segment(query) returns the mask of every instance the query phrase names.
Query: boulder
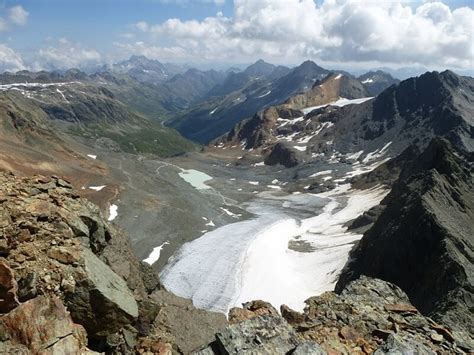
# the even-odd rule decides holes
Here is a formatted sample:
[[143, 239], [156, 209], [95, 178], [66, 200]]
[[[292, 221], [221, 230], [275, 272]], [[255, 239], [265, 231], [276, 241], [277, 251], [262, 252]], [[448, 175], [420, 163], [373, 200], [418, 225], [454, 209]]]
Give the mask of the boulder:
[[[198, 309], [194, 307], [191, 300], [185, 299], [174, 295], [163, 290], [152, 293], [151, 298], [157, 306], [158, 312], [153, 322], [152, 327], [151, 337], [156, 337], [160, 339], [164, 342], [172, 343], [181, 353], [188, 354], [200, 347], [213, 341], [217, 332], [222, 330], [227, 324], [226, 318], [224, 314]], [[147, 312], [152, 313], [153, 307]]]
[[86, 351], [87, 337], [84, 329], [81, 325], [74, 324], [69, 313], [60, 299], [39, 296], [22, 304], [12, 311], [0, 318], [0, 353], [16, 353], [49, 354], [79, 354]]
[[85, 327], [89, 335], [93, 337], [105, 337], [107, 334], [116, 332], [125, 325], [129, 324], [135, 320], [138, 316], [138, 308], [137, 303], [133, 295], [127, 286], [126, 282], [111, 270], [110, 268], [88, 249], [83, 249], [82, 254], [84, 262], [84, 272], [76, 280], [75, 291], [67, 295], [66, 302], [69, 309], [74, 320]]

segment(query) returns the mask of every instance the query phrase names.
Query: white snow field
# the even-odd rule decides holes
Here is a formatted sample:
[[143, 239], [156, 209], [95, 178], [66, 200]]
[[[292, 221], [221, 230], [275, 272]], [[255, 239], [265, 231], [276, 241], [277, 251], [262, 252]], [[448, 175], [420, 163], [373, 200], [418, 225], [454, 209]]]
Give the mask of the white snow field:
[[[194, 241], [184, 244], [170, 260], [160, 274], [162, 281], [167, 289], [180, 296], [190, 298], [197, 307], [215, 311], [227, 313], [230, 308], [251, 300], [262, 299], [270, 302], [277, 307], [284, 303], [296, 310], [302, 311], [305, 299], [333, 289], [339, 273], [346, 262], [353, 242], [357, 241], [363, 235], [347, 232], [344, 224], [380, 202], [387, 192], [380, 187], [369, 190], [351, 190], [348, 183], [328, 193], [317, 194], [295, 194], [284, 196], [278, 196], [271, 192], [260, 193], [259, 198], [249, 203], [245, 208], [256, 216], [255, 218], [226, 225], [209, 232]], [[305, 247], [289, 249], [289, 241]]]

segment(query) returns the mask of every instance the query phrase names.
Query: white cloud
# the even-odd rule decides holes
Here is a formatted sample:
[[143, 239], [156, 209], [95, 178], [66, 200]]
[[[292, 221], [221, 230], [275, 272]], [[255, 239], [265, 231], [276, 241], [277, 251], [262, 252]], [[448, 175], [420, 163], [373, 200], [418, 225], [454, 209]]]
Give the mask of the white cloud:
[[26, 25], [29, 14], [22, 6], [19, 5], [8, 8], [3, 9], [4, 11], [0, 8], [0, 32], [10, 30], [14, 26], [21, 26]]
[[22, 6], [18, 5], [18, 6], [11, 7], [9, 10], [9, 18], [12, 23], [18, 25], [25, 25], [27, 21], [29, 14]]
[[33, 66], [36, 69], [58, 69], [79, 68], [91, 65], [94, 65], [99, 63], [101, 59], [100, 53], [93, 49], [85, 48], [78, 43], [73, 42], [65, 38], [60, 38], [56, 43], [45, 48], [40, 49], [36, 55], [36, 60]]
[[12, 49], [5, 45], [0, 43], [0, 71], [10, 71], [14, 72], [16, 71], [25, 69], [25, 66], [21, 56]]
[[6, 20], [1, 17], [0, 18], [0, 32], [5, 31], [8, 29], [8, 25]]
[[135, 27], [139, 30], [144, 32], [148, 31], [149, 27], [148, 23], [144, 21], [140, 21], [135, 24]]
[[[402, 65], [450, 66], [463, 68], [472, 67], [474, 54], [473, 9], [467, 7], [451, 10], [448, 5], [440, 2], [426, 2], [413, 5], [401, 0], [385, 1], [327, 0], [317, 6], [314, 0], [234, 0], [234, 16], [229, 18], [219, 14], [201, 21], [173, 19], [154, 25], [144, 23], [139, 29], [155, 36], [138, 47], [143, 51], [148, 48], [157, 54], [162, 50], [172, 48], [180, 58], [186, 57], [190, 60], [197, 58], [204, 60], [245, 61], [261, 57], [282, 62], [309, 58], [335, 63], [354, 62], [365, 62]], [[131, 50], [134, 45], [128, 45]]]

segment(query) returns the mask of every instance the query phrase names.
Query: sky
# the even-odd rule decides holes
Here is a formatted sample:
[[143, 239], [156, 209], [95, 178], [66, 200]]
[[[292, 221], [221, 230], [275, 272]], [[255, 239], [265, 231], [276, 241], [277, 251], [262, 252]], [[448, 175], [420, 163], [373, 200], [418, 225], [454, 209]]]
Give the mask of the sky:
[[467, 70], [474, 68], [474, 11], [472, 1], [462, 0], [443, 1], [357, 0], [0, 0], [0, 70], [28, 70], [83, 68], [124, 60], [132, 55], [142, 55], [164, 62], [184, 63], [210, 67], [214, 65], [250, 63], [261, 58], [276, 64], [294, 65], [308, 59], [327, 66], [343, 68], [356, 68], [386, 67], [390, 68], [413, 67], [462, 69]]

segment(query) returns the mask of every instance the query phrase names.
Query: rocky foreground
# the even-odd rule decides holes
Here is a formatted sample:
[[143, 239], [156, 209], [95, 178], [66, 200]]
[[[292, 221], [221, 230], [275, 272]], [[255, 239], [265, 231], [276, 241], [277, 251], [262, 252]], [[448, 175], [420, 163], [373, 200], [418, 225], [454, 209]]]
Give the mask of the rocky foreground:
[[[265, 301], [253, 301], [231, 310], [227, 320], [224, 315], [195, 309], [190, 301], [175, 296], [163, 289], [152, 269], [135, 258], [126, 235], [105, 220], [97, 206], [79, 197], [68, 181], [57, 177], [20, 177], [5, 173], [0, 173], [0, 353], [69, 354], [102, 352], [128, 354], [137, 353], [160, 354], [343, 354], [468, 353], [472, 351], [472, 257], [472, 169], [467, 160], [443, 141], [435, 141], [420, 158], [403, 167], [392, 191], [375, 212], [355, 221], [367, 230], [338, 284], [337, 293], [330, 292], [308, 299], [303, 314], [282, 305], [279, 312]], [[381, 230], [399, 243], [393, 245], [379, 235]], [[408, 222], [416, 224], [417, 229], [407, 230]], [[383, 265], [392, 267], [389, 274]]]

